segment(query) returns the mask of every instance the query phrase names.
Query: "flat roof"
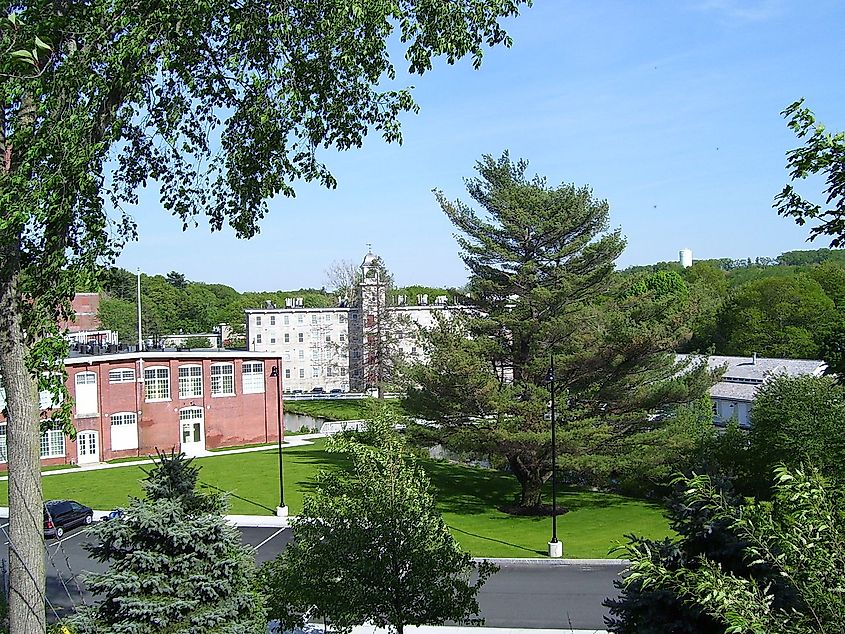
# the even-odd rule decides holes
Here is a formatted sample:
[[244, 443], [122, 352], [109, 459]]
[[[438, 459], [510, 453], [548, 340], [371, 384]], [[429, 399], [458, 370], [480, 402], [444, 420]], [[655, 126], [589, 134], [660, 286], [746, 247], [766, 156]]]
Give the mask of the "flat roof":
[[65, 358], [65, 364], [70, 365], [111, 361], [136, 361], [140, 359], [147, 360], [180, 359], [235, 359], [239, 358], [250, 359], [278, 359], [282, 355], [264, 352], [237, 350], [219, 350], [210, 349], [206, 350], [138, 352], [121, 352], [109, 354], [93, 355], [84, 355]]

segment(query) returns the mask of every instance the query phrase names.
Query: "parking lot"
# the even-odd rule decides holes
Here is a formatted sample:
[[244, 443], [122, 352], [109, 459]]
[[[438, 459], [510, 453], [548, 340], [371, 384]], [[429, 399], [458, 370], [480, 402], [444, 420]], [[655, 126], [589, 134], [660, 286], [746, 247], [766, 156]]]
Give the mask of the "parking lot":
[[[91, 596], [85, 588], [84, 577], [86, 572], [104, 572], [107, 566], [89, 558], [83, 546], [89, 541], [86, 529], [82, 527], [68, 531], [61, 539], [47, 538], [45, 546], [47, 584], [48, 612], [53, 619], [66, 613], [77, 606], [91, 602]], [[290, 539], [291, 533], [290, 529], [274, 527], [240, 527], [241, 541], [253, 549], [258, 565], [273, 558], [282, 551]], [[1, 525], [4, 546], [0, 555], [4, 561], [6, 570], [8, 570], [8, 538], [6, 534], [9, 519], [3, 519]]]

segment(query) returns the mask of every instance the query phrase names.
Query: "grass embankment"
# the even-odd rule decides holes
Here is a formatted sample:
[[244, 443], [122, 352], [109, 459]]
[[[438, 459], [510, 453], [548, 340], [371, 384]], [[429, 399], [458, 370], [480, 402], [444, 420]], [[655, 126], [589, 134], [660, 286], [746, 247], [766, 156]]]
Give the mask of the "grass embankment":
[[[497, 509], [500, 505], [512, 502], [518, 491], [517, 481], [508, 474], [484, 469], [427, 460], [425, 466], [435, 487], [438, 506], [457, 540], [474, 555], [493, 557], [532, 557], [544, 555], [551, 532], [551, 518], [513, 517]], [[565, 556], [572, 558], [602, 558], [630, 532], [657, 539], [672, 534], [659, 505], [617, 495], [565, 488], [559, 495], [559, 503], [571, 510], [558, 518], [558, 534], [564, 545]], [[270, 450], [197, 459], [202, 483], [231, 492], [231, 512], [238, 514], [272, 514], [278, 501], [278, 467], [276, 451]], [[98, 509], [107, 509], [126, 504], [128, 496], [141, 496], [139, 481], [145, 475], [137, 465], [103, 470], [52, 475], [42, 479], [45, 498], [72, 498]], [[284, 452], [285, 500], [294, 515], [301, 511], [303, 496], [314, 489], [313, 479], [320, 469], [345, 468], [348, 464], [345, 456], [327, 452], [323, 440], [312, 445], [289, 448]], [[7, 484], [0, 481], [0, 504], [7, 504]]]
[[[379, 401], [375, 399], [322, 399], [318, 400], [284, 400], [284, 412], [292, 414], [303, 414], [331, 421], [344, 421], [365, 419], [372, 415], [372, 408], [379, 405]], [[387, 399], [382, 402], [387, 406], [395, 409], [400, 414], [404, 414], [398, 399]]]

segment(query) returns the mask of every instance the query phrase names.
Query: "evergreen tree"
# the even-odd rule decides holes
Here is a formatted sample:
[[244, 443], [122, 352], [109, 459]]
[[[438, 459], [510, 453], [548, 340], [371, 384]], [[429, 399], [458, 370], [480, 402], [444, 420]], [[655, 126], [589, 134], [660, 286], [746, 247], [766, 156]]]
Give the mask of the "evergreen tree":
[[436, 194], [444, 211], [457, 228], [462, 257], [470, 271], [469, 293], [474, 309], [464, 318], [441, 320], [440, 327], [425, 335], [428, 362], [412, 369], [406, 407], [439, 426], [416, 430], [452, 447], [504, 457], [522, 487], [520, 507], [538, 507], [542, 487], [551, 474], [551, 431], [548, 419], [550, 394], [549, 368], [552, 355], [556, 369], [558, 449], [565, 470], [608, 475], [638, 444], [660, 444], [653, 432], [668, 418], [676, 405], [693, 402], [705, 394], [709, 377], [704, 367], [686, 368], [676, 362], [674, 351], [689, 335], [685, 283], [675, 274], [659, 273], [652, 281], [627, 278], [615, 287], [614, 264], [625, 244], [619, 230], [607, 232], [609, 204], [595, 198], [589, 188], [570, 185], [550, 187], [542, 177], [526, 178], [526, 162], [512, 162], [506, 153], [498, 160], [486, 155], [477, 165], [479, 177], [467, 182], [468, 191], [482, 211]]
[[324, 618], [335, 630], [344, 631], [366, 622], [402, 633], [405, 625], [441, 624], [447, 621], [468, 622], [478, 613], [477, 592], [495, 568], [490, 563], [474, 564], [470, 555], [459, 548], [436, 508], [429, 480], [400, 436], [394, 431], [395, 413], [383, 406], [363, 433], [331, 438], [329, 450], [347, 452], [352, 458], [352, 470], [321, 474], [314, 495], [306, 498], [302, 515], [294, 522], [295, 539], [278, 558], [264, 566], [262, 573], [271, 618], [279, 619], [283, 628], [299, 627], [306, 618]]
[[199, 494], [195, 489], [199, 469], [182, 454], [160, 454], [155, 467], [142, 482], [147, 498], [132, 500], [121, 519], [100, 523], [91, 529], [93, 542], [85, 546], [95, 560], [110, 564], [107, 573], [88, 575], [87, 586], [97, 597], [95, 605], [83, 607], [70, 621], [79, 634], [131, 633], [136, 634], [214, 632], [233, 634], [266, 632], [266, 619], [260, 595], [256, 589], [254, 560], [250, 549], [241, 545], [237, 529], [227, 524], [221, 512], [225, 505], [219, 496]]

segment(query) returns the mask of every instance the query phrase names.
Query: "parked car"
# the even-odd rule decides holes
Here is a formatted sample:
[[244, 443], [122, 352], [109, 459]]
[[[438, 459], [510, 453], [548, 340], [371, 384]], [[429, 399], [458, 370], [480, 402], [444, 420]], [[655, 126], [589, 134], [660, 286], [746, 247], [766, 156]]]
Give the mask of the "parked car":
[[44, 504], [44, 533], [46, 537], [52, 537], [61, 538], [66, 530], [82, 525], [90, 525], [93, 520], [93, 510], [89, 507], [72, 500], [50, 500]]
[[332, 394], [339, 394], [343, 393], [343, 390], [340, 388], [334, 388], [330, 390], [331, 395]]
[[319, 387], [314, 387], [311, 391], [312, 393], [317, 394], [324, 394], [326, 393], [325, 388], [317, 386]]

